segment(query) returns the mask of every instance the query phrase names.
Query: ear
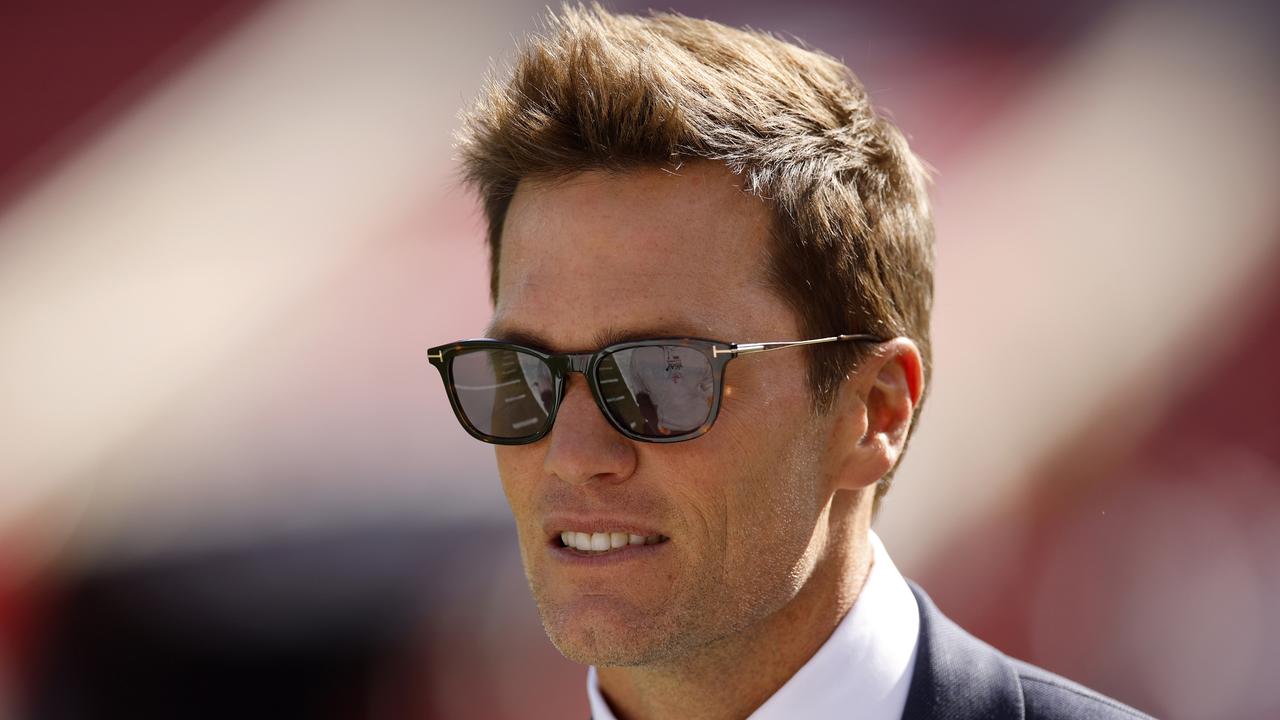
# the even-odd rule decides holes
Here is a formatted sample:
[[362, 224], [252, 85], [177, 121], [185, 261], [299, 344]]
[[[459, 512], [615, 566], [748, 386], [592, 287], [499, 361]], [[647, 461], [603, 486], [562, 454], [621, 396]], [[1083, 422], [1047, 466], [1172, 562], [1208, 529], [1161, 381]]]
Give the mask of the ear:
[[880, 344], [870, 352], [845, 380], [835, 410], [842, 415], [835, 424], [833, 442], [834, 457], [840, 460], [833, 469], [836, 489], [860, 490], [873, 485], [895, 466], [905, 446], [914, 415], [924, 391], [923, 361], [917, 345], [908, 338], [899, 337]]

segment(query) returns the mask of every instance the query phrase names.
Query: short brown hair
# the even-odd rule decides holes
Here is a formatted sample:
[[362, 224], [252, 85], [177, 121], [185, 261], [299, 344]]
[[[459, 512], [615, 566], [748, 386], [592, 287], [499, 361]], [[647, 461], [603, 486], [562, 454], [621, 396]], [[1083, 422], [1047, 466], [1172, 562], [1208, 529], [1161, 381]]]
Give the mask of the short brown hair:
[[[771, 278], [777, 292], [796, 310], [807, 338], [861, 332], [913, 338], [922, 353], [927, 389], [931, 365], [929, 321], [932, 302], [933, 228], [927, 193], [928, 175], [899, 130], [875, 112], [862, 85], [847, 67], [829, 56], [763, 34], [673, 14], [616, 15], [595, 7], [566, 7], [548, 18], [545, 33], [531, 37], [521, 48], [509, 77], [492, 79], [465, 117], [458, 138], [465, 180], [480, 193], [488, 225], [492, 297], [496, 301], [503, 226], [510, 200], [522, 178], [559, 177], [587, 170], [624, 170], [645, 165], [667, 166], [694, 159], [720, 161], [742, 177], [745, 189], [769, 201], [775, 213]], [[826, 411], [859, 355], [855, 344], [841, 343], [811, 353], [809, 373], [816, 411]], [[891, 472], [877, 487], [876, 504], [887, 489]]]

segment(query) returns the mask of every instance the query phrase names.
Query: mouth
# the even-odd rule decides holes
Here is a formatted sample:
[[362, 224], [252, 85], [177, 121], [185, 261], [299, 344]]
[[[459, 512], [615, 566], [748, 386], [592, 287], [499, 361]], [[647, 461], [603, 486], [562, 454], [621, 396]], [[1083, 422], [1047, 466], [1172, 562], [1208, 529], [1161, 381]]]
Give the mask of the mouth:
[[670, 539], [660, 534], [643, 535], [621, 531], [601, 532], [589, 532], [570, 530], [563, 530], [553, 540], [554, 546], [585, 555], [604, 555], [624, 550], [634, 546], [647, 546], [663, 544]]

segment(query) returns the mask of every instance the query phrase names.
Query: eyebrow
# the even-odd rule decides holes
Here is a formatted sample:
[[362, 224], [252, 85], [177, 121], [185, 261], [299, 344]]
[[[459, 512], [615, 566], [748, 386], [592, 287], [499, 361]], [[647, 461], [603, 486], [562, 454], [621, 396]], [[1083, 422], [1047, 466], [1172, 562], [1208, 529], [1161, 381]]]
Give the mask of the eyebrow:
[[[674, 323], [669, 325], [644, 326], [624, 329], [611, 326], [593, 335], [594, 350], [623, 342], [660, 338], [703, 337], [703, 334], [692, 330], [693, 326], [685, 323]], [[535, 332], [512, 327], [490, 325], [485, 331], [485, 337], [530, 347], [549, 352], [577, 352], [583, 349], [568, 350], [553, 347], [553, 344]]]

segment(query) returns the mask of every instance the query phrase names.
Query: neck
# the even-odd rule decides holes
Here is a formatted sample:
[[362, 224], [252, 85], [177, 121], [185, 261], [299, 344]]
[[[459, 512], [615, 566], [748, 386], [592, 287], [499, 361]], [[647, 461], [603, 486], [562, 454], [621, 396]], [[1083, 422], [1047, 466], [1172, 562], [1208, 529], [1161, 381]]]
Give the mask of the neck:
[[660, 664], [629, 667], [599, 667], [597, 671], [601, 690], [619, 720], [642, 720], [646, 718], [677, 717], [711, 720], [746, 717], [774, 694], [820, 649], [855, 602], [870, 569], [871, 555], [867, 535], [870, 525], [870, 502], [851, 492], [837, 492], [829, 504], [814, 536], [818, 557], [807, 581], [785, 606], [752, 625], [695, 652]]

